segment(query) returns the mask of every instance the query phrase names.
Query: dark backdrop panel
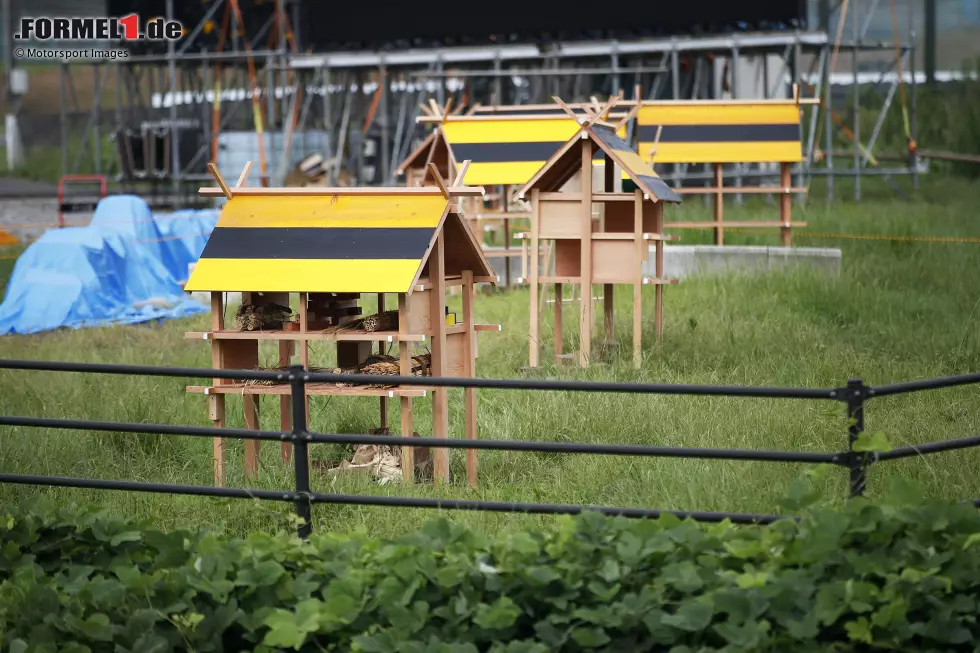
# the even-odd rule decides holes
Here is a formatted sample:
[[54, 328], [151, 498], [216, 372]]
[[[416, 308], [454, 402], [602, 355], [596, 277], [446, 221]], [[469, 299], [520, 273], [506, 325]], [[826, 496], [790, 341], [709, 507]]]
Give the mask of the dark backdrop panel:
[[[490, 1], [464, 3], [457, 0], [429, 0], [423, 3], [370, 0], [338, 3], [331, 0], [306, 0], [299, 3], [299, 34], [302, 47], [317, 50], [392, 46], [396, 47], [545, 41], [558, 38], [573, 40], [616, 37], [629, 38], [675, 34], [714, 34], [745, 30], [763, 30], [805, 27], [806, 0], [694, 0], [665, 2], [617, 3], [614, 10], [582, 0], [547, 0], [512, 8]], [[165, 14], [165, 0], [108, 0], [110, 15], [122, 15], [136, 11], [143, 18]], [[274, 9], [274, 0], [239, 0], [250, 37], [268, 20]], [[197, 0], [175, 1], [177, 18], [191, 29], [202, 19], [210, 4]], [[199, 37], [195, 47], [216, 48], [218, 29], [210, 34]], [[220, 26], [224, 9], [217, 11], [215, 23]]]

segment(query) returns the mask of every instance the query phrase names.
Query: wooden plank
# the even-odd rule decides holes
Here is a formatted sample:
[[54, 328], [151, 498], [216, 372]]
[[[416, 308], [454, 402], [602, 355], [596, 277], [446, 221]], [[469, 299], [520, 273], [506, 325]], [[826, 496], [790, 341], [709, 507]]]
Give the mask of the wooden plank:
[[[655, 322], [657, 344], [662, 344], [663, 326], [663, 296], [664, 284], [657, 282], [656, 289]], [[658, 281], [664, 279], [663, 246], [663, 242], [656, 242], [655, 268], [656, 278]], [[663, 214], [664, 206], [664, 202], [655, 202], [655, 214], [656, 230], [662, 233], [664, 225]]]
[[[434, 186], [404, 187], [391, 188], [375, 187], [312, 187], [251, 187], [234, 190], [234, 196], [321, 196], [325, 197], [340, 196], [422, 196], [445, 195], [440, 189]], [[484, 197], [484, 187], [478, 186], [455, 187], [446, 187], [449, 195], [455, 197]], [[221, 188], [207, 187], [201, 187], [198, 192], [201, 196], [214, 197], [225, 195]]]
[[563, 333], [563, 283], [555, 283], [553, 286], [555, 295], [554, 308], [554, 353], [556, 357], [561, 356], [563, 352], [563, 344], [564, 340]]
[[[724, 225], [728, 228], [764, 228], [785, 227], [787, 223], [776, 221], [727, 221]], [[678, 222], [666, 223], [666, 228], [679, 229], [715, 229], [715, 223], [704, 221], [694, 221], [690, 222]], [[795, 227], [807, 227], [807, 222], [791, 222], [788, 226]]]
[[636, 260], [636, 248], [633, 242], [622, 240], [599, 240], [591, 242], [593, 269], [592, 279], [594, 283], [610, 284], [633, 284], [637, 277], [636, 269], [642, 259]]
[[[245, 445], [245, 473], [246, 479], [253, 480], [257, 480], [259, 475], [260, 447], [261, 442], [258, 440], [246, 440]], [[251, 430], [260, 430], [259, 409], [259, 397], [256, 395], [245, 395], [243, 398], [245, 428]]]
[[[466, 364], [465, 373], [470, 378], [474, 378], [476, 374], [475, 342], [476, 336], [473, 307], [475, 287], [472, 280], [472, 271], [466, 270], [462, 272], [464, 281], [462, 293], [462, 318], [465, 329], [463, 356]], [[478, 437], [477, 406], [477, 396], [475, 388], [464, 388], [464, 429], [466, 438], [475, 441]], [[477, 449], [467, 449], [465, 453], [467, 482], [470, 487], [477, 487], [478, 468]]]
[[422, 342], [426, 337], [423, 333], [407, 334], [391, 331], [380, 331], [374, 332], [354, 331], [334, 333], [327, 333], [320, 331], [312, 331], [305, 333], [298, 331], [223, 331], [189, 332], [184, 333], [185, 339], [199, 339], [215, 341], [219, 340], [300, 341], [311, 340], [349, 342], [365, 341], [370, 342]]
[[239, 177], [235, 185], [235, 188], [238, 189], [244, 188], [253, 163], [251, 160], [246, 162], [242, 172]]
[[232, 199], [232, 193], [226, 182], [217, 169], [214, 163], [210, 162], [206, 165], [209, 171], [215, 179], [219, 187], [218, 189], [211, 188], [210, 191], [217, 191], [212, 193], [214, 195], [222, 195], [228, 200]]
[[[591, 193], [583, 192], [580, 206], [579, 227], [582, 240], [582, 245], [580, 249], [580, 272], [583, 297], [591, 296], [593, 279], [591, 238], [592, 228], [592, 216]], [[580, 305], [580, 330], [579, 363], [581, 367], [587, 367], [590, 361], [592, 330], [592, 302], [582, 301]], [[591, 147], [586, 147], [584, 143], [579, 146], [581, 153], [581, 168], [583, 191], [592, 176], [592, 154]]]
[[[401, 436], [406, 437], [414, 437], [412, 404], [411, 398], [403, 395], [400, 399], [400, 418]], [[407, 484], [414, 484], [415, 461], [414, 448], [410, 446], [402, 446], [400, 450], [403, 480]], [[404, 293], [398, 293], [399, 327], [400, 331], [407, 331], [411, 318], [409, 302], [409, 297]], [[410, 345], [403, 344], [399, 346], [399, 374], [403, 376], [410, 376], [412, 365]]]
[[[292, 400], [291, 395], [282, 395], [280, 398], [280, 426], [282, 431], [290, 431], [292, 428]], [[286, 367], [290, 365], [292, 356], [295, 351], [295, 342], [291, 341], [279, 341], [279, 367]], [[284, 463], [290, 462], [292, 455], [292, 444], [288, 442], [281, 442], [281, 458]]]
[[[444, 232], [440, 231], [436, 239], [428, 260], [429, 272], [429, 280], [433, 286], [430, 295], [430, 315], [432, 327], [431, 372], [434, 377], [446, 377], [446, 347], [447, 343], [446, 322], [442, 318], [446, 301], [445, 272], [445, 241]], [[446, 387], [433, 390], [433, 438], [449, 438], [448, 419], [448, 398]], [[445, 449], [434, 449], [432, 453], [435, 482], [449, 483], [449, 452]]]
[[[635, 279], [633, 285], [633, 362], [634, 368], [639, 369], [642, 364], [642, 293], [643, 277], [642, 264], [648, 257], [648, 247], [645, 242], [643, 231], [644, 208], [643, 203], [643, 193], [638, 188], [634, 193], [634, 242], [636, 257]], [[661, 242], [657, 242], [657, 247], [662, 247]]]
[[717, 179], [714, 182], [717, 186], [705, 187], [681, 187], [673, 189], [679, 195], [731, 194], [804, 194], [808, 193], [808, 189], [803, 187], [775, 186], [742, 187], [722, 186]]
[[530, 315], [529, 334], [529, 367], [534, 368], [539, 367], [539, 298], [540, 244], [539, 237], [540, 229], [541, 193], [537, 188], [531, 190], [532, 213], [531, 224], [531, 253], [529, 262], [530, 286], [530, 300], [529, 311]]
[[[608, 241], [615, 241], [617, 240], [633, 242], [636, 238], [635, 233], [594, 233], [592, 236], [593, 240]], [[650, 233], [640, 233], [641, 240], [652, 241], [679, 241], [680, 237]]]
[[[332, 383], [308, 383], [307, 387], [309, 396], [390, 397], [424, 397], [435, 388], [428, 386], [410, 386], [390, 388], [380, 388], [357, 386], [338, 386]], [[208, 396], [239, 395], [289, 395], [291, 391], [288, 383], [273, 385], [246, 385], [241, 382], [223, 386], [185, 386], [185, 392], [192, 394], [207, 394]], [[379, 377], [379, 383], [384, 383], [383, 377]]]
[[715, 245], [723, 245], [723, 234], [724, 230], [723, 225], [724, 198], [723, 179], [723, 168], [721, 163], [715, 163], [713, 166], [714, 182], [718, 192], [713, 197], [714, 220], [716, 224], [715, 229]]
[[[216, 487], [223, 487], [226, 481], [227, 465], [227, 454], [226, 443], [223, 438], [213, 438], [213, 447], [214, 481]], [[225, 398], [215, 396], [208, 399], [209, 418], [213, 427], [222, 429], [225, 425]], [[223, 293], [211, 292], [211, 324], [213, 329], [224, 329], [224, 316]], [[221, 369], [221, 361], [220, 344], [213, 341], [211, 349], [211, 361], [212, 369]], [[217, 386], [223, 380], [213, 379], [212, 383]]]
[[[780, 220], [788, 225], [791, 219], [791, 198], [788, 193], [784, 193], [779, 197], [780, 209]], [[780, 184], [787, 188], [792, 184], [790, 165], [786, 163], [782, 163], [780, 170]], [[791, 228], [788, 226], [781, 226], [780, 231], [782, 244], [787, 247], [791, 246]]]

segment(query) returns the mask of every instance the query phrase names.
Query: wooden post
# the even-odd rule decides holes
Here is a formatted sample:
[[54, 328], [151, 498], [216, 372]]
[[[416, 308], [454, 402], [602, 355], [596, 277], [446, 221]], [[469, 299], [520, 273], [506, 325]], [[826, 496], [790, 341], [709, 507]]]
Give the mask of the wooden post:
[[554, 309], [554, 350], [556, 363], [563, 352], [563, 305], [563, 285], [555, 282], [554, 287], [555, 302]]
[[[401, 433], [402, 437], [414, 437], [412, 402], [412, 397], [401, 396], [400, 401], [400, 413]], [[415, 467], [414, 448], [410, 446], [401, 446], [401, 460], [403, 481], [408, 484], [414, 483], [414, 473]], [[399, 374], [403, 376], [410, 376], [412, 365], [410, 343], [405, 341], [399, 341]], [[401, 292], [398, 296], [399, 322], [399, 333], [404, 334], [408, 333], [409, 312], [406, 294]]]
[[[292, 427], [292, 400], [291, 395], [280, 395], [280, 425], [282, 432], [290, 431]], [[279, 341], [279, 367], [284, 368], [290, 366], [292, 356], [295, 350], [295, 341]], [[281, 445], [281, 458], [284, 463], [290, 462], [292, 455], [292, 444], [284, 441]]]
[[521, 283], [528, 283], [528, 258], [529, 254], [528, 247], [528, 238], [526, 233], [521, 240]]
[[[663, 327], [663, 311], [664, 275], [663, 254], [664, 240], [656, 240], [656, 246], [655, 269], [657, 278], [656, 291], [655, 321], [656, 337], [658, 343], [662, 341]], [[664, 234], [664, 220], [663, 211], [664, 205], [663, 201], [659, 201], [654, 204], [655, 228], [655, 233], [660, 234]]]
[[637, 267], [633, 290], [633, 363], [635, 368], [640, 368], [642, 361], [642, 299], [643, 277], [643, 263], [648, 257], [648, 252], [643, 234], [643, 192], [638, 189], [634, 191], [634, 233], [637, 261]]
[[[475, 341], [476, 334], [473, 313], [474, 291], [473, 274], [471, 270], [462, 270], [462, 315], [466, 333], [463, 356], [464, 356], [467, 376], [471, 378], [476, 377]], [[477, 401], [476, 388], [464, 388], [464, 410], [465, 434], [467, 439], [474, 440], [478, 438], [477, 417]], [[477, 449], [466, 449], [466, 469], [467, 481], [470, 487], [476, 487], [478, 470]]]
[[614, 284], [604, 284], [603, 288], [604, 322], [605, 338], [607, 345], [615, 340], [614, 331]]
[[506, 216], [510, 209], [510, 188], [507, 184], [502, 187], [502, 204], [501, 209], [504, 213], [503, 226], [504, 250], [505, 250], [504, 259], [505, 275], [504, 273], [505, 288], [509, 289], [511, 286], [511, 270], [509, 253], [511, 248], [510, 225], [510, 218]]
[[[300, 332], [305, 334], [309, 331], [308, 324], [308, 293], [299, 293], [299, 306]], [[305, 371], [309, 369], [309, 341], [303, 340], [299, 342], [301, 363]], [[307, 391], [308, 385], [304, 384], [304, 402], [307, 421], [307, 429], [313, 429], [310, 420], [311, 413], [310, 408], [310, 397]], [[309, 459], [309, 448], [307, 448], [307, 455]]]
[[[430, 315], [432, 344], [431, 355], [432, 375], [436, 377], [444, 377], [446, 373], [445, 351], [447, 338], [444, 314], [446, 298], [445, 275], [445, 235], [441, 229], [428, 259], [429, 279], [431, 284]], [[447, 388], [434, 388], [433, 393], [433, 438], [449, 438]], [[449, 451], [444, 449], [433, 449], [434, 478], [436, 483], [449, 481]]]
[[[214, 482], [216, 487], [223, 487], [226, 481], [227, 465], [227, 455], [226, 442], [224, 438], [214, 438], [213, 443], [214, 471]], [[209, 419], [215, 428], [223, 428], [225, 424], [225, 394], [211, 394], [208, 398]], [[219, 292], [211, 292], [211, 331], [220, 331], [224, 329], [223, 308], [223, 295]], [[221, 368], [220, 346], [221, 341], [212, 339], [212, 368], [217, 369]], [[212, 385], [217, 386], [222, 384], [222, 380], [213, 378]]]
[[[379, 425], [381, 429], [387, 429], [389, 425], [388, 419], [389, 417], [389, 408], [388, 399], [385, 395], [380, 398], [380, 423]], [[385, 297], [384, 293], [377, 293], [377, 311], [379, 315], [385, 310]], [[378, 342], [378, 355], [384, 355], [387, 353], [385, 348], [386, 342]]]
[[539, 367], [539, 343], [540, 339], [539, 332], [539, 280], [540, 258], [539, 254], [540, 206], [540, 194], [537, 188], [531, 190], [532, 209], [531, 214], [531, 250], [529, 256], [530, 278], [530, 311], [529, 342], [529, 367], [534, 368]]
[[581, 213], [580, 218], [581, 240], [580, 279], [581, 294], [580, 309], [580, 337], [579, 360], [581, 367], [587, 367], [590, 362], [592, 330], [592, 246], [592, 153], [589, 141], [581, 140]]
[[789, 225], [791, 221], [791, 195], [788, 191], [791, 187], [791, 172], [789, 163], [781, 163], [780, 176], [780, 182], [782, 190], [780, 197], [780, 221], [784, 223], [780, 228], [780, 232], [782, 245], [787, 247], [791, 246], [791, 228]]
[[[245, 445], [245, 473], [246, 479], [257, 479], [259, 474], [260, 446], [260, 441], [256, 440], [246, 440]], [[260, 430], [259, 409], [259, 395], [243, 394], [244, 414], [244, 418], [245, 428], [251, 430]]]
[[722, 223], [723, 223], [724, 200], [723, 185], [723, 164], [713, 163], [714, 175], [714, 183], [716, 191], [714, 197], [715, 244], [721, 246], [723, 243], [724, 236]]

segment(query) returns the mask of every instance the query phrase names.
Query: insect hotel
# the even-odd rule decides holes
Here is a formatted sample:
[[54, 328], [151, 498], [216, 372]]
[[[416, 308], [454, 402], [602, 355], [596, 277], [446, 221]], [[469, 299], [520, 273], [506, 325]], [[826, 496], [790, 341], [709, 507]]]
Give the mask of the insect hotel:
[[[495, 188], [498, 192], [486, 195], [486, 204], [479, 198], [466, 199], [464, 211], [474, 232], [482, 242], [484, 231], [502, 232], [503, 248], [484, 248], [487, 258], [505, 258], [504, 271], [501, 276], [508, 288], [513, 282], [527, 282], [527, 270], [523, 268], [520, 278], [512, 279], [510, 259], [520, 257], [522, 267], [526, 268], [527, 252], [512, 247], [512, 220], [529, 220], [531, 214], [515, 194], [578, 129], [578, 121], [567, 116], [558, 105], [544, 105], [485, 107], [475, 106], [464, 115], [448, 112], [449, 105], [442, 108], [432, 101], [424, 114], [417, 119], [421, 123], [435, 123], [436, 127], [416, 150], [403, 161], [396, 172], [404, 174], [408, 186], [435, 184], [430, 166], [434, 165], [444, 177], [456, 177], [460, 161], [469, 160], [471, 164], [464, 176], [463, 183]], [[587, 109], [578, 105], [573, 110], [581, 117], [588, 117]], [[523, 249], [528, 247], [525, 239]]]
[[[299, 360], [308, 371], [411, 376], [474, 377], [478, 330], [500, 331], [500, 326], [476, 324], [474, 316], [475, 283], [494, 283], [496, 278], [459, 210], [460, 199], [481, 196], [484, 189], [462, 187], [459, 181], [418, 188], [244, 188], [248, 165], [235, 186], [229, 186], [211, 164], [219, 188], [201, 188], [201, 195], [227, 198], [218, 221], [186, 286], [186, 290], [211, 293], [211, 331], [186, 334], [186, 338], [210, 341], [214, 369], [286, 369], [298, 347]], [[310, 396], [379, 397], [382, 433], [388, 427], [388, 400], [400, 401], [401, 434], [414, 435], [412, 400], [432, 393], [433, 437], [449, 437], [447, 388], [384, 385], [367, 386], [327, 383], [306, 384], [307, 416]], [[260, 396], [278, 395], [282, 430], [291, 429], [291, 401], [289, 385], [262, 385], [215, 379], [212, 386], [186, 388], [207, 396], [209, 418], [216, 427], [225, 427], [227, 395], [242, 396], [246, 428], [258, 429]], [[310, 368], [309, 343], [336, 344], [336, 369]], [[404, 482], [414, 481], [415, 453], [429, 453], [411, 446], [388, 452], [396, 457]], [[475, 388], [464, 389], [465, 436], [477, 438]], [[214, 440], [215, 484], [224, 485], [227, 465], [225, 439]], [[431, 451], [433, 475], [437, 481], [449, 481], [448, 450]], [[259, 470], [259, 441], [247, 441], [245, 456], [245, 477], [255, 478]], [[259, 344], [264, 340], [278, 342], [278, 360], [270, 367], [260, 367]], [[223, 293], [240, 292], [243, 298], [233, 324], [226, 323]], [[446, 294], [448, 286], [461, 286], [462, 316], [447, 311]], [[476, 450], [468, 450], [466, 464], [468, 483], [476, 484]], [[368, 295], [377, 295], [378, 313], [363, 316], [361, 302]], [[291, 445], [283, 443], [282, 459], [291, 460]], [[297, 300], [298, 310], [292, 311], [291, 300]]]
[[[633, 364], [638, 368], [642, 360], [642, 286], [656, 284], [655, 331], [658, 342], [663, 332], [663, 287], [678, 281], [664, 278], [663, 263], [663, 242], [678, 239], [664, 234], [663, 202], [681, 202], [680, 198], [617, 133], [636, 110], [615, 126], [600, 119], [608, 112], [608, 108], [580, 121], [578, 130], [521, 189], [521, 196], [531, 200], [530, 325], [529, 367], [539, 367], [540, 327], [540, 287], [549, 283], [554, 286], [555, 356], [558, 361], [573, 357], [563, 352], [562, 285], [581, 284], [579, 365], [586, 367], [590, 362], [593, 322], [591, 292], [593, 284], [603, 284], [605, 344], [613, 344], [613, 288], [615, 284], [633, 285]], [[632, 193], [615, 192], [615, 171], [618, 167], [637, 187]], [[597, 189], [592, 181], [593, 160], [597, 155], [605, 157], [604, 178]], [[553, 241], [553, 257], [543, 265], [535, 253], [543, 239]], [[643, 265], [649, 258], [650, 242], [655, 246], [655, 277], [644, 276]], [[601, 205], [598, 221], [594, 217], [596, 204]]]

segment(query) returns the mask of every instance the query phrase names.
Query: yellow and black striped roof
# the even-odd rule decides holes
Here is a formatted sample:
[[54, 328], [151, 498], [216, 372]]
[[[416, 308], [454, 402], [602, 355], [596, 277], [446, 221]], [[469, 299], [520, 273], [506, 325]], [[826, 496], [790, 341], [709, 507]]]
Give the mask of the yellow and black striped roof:
[[795, 163], [803, 160], [799, 106], [795, 103], [731, 103], [719, 101], [710, 103], [674, 103], [668, 102], [643, 105], [637, 114], [639, 153], [646, 160], [650, 161], [658, 127], [662, 127], [653, 162], [658, 163], [745, 163], [768, 162]]
[[452, 259], [473, 265], [475, 276], [491, 276], [490, 267], [475, 241], [459, 236], [470, 232], [442, 194], [391, 194], [350, 196], [235, 196], [228, 200], [185, 288], [189, 291], [254, 292], [338, 292], [395, 293], [409, 292], [417, 279], [440, 230], [451, 221], [460, 222], [452, 227]]
[[466, 185], [521, 185], [528, 181], [555, 152], [580, 130], [579, 122], [566, 115], [519, 115], [515, 114], [491, 118], [481, 117], [476, 119], [463, 117], [450, 117], [441, 125], [455, 162], [472, 161], [462, 182]]

